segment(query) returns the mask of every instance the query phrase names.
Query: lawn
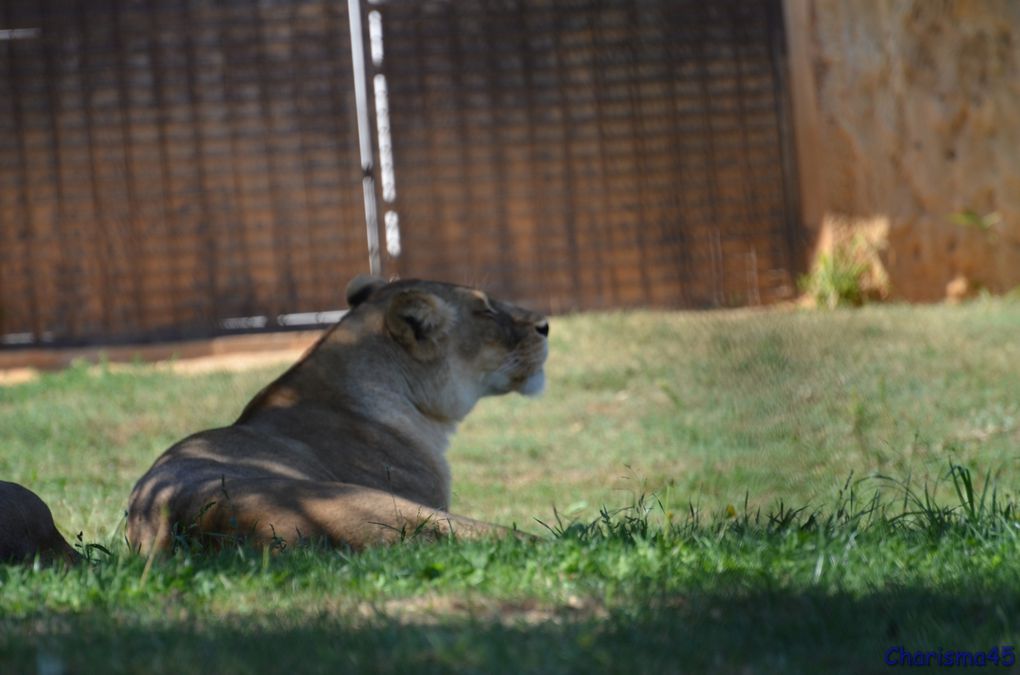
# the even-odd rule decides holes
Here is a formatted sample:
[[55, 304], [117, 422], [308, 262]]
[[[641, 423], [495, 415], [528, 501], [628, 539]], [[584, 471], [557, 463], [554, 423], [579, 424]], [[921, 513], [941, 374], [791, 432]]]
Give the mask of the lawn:
[[1020, 642], [1020, 521], [1016, 512], [1020, 470], [1020, 304], [981, 301], [958, 307], [875, 306], [856, 311], [633, 312], [558, 317], [552, 322], [548, 393], [540, 400], [508, 397], [483, 401], [463, 425], [449, 453], [454, 476], [453, 511], [531, 530], [541, 541], [406, 543], [358, 555], [308, 548], [276, 552], [232, 548], [214, 555], [186, 550], [146, 568], [122, 543], [123, 511], [132, 484], [166, 446], [189, 432], [231, 422], [247, 400], [282, 368], [179, 376], [151, 366], [81, 366], [0, 390], [0, 479], [22, 482], [44, 497], [69, 540], [80, 531], [92, 563], [72, 571], [0, 567], [0, 672], [449, 672], [884, 672], [896, 646], [965, 661], [979, 657], [1001, 671]]

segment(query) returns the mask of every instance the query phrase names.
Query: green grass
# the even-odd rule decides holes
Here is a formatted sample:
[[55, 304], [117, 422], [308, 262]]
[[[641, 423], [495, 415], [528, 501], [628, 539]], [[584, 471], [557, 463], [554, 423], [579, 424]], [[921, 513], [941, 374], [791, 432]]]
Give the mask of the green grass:
[[483, 401], [464, 425], [449, 453], [454, 475], [453, 511], [542, 533], [540, 542], [414, 542], [357, 555], [307, 548], [275, 553], [235, 548], [213, 555], [186, 550], [145, 570], [145, 561], [128, 554], [121, 541], [123, 508], [132, 483], [169, 443], [194, 430], [231, 422], [248, 398], [280, 369], [180, 377], [148, 367], [75, 368], [0, 391], [0, 478], [29, 485], [49, 503], [62, 530], [108, 548], [91, 550], [92, 564], [70, 571], [0, 567], [0, 671], [255, 672], [523, 672], [884, 672], [886, 649], [978, 651], [1020, 643], [1020, 532], [1015, 491], [1020, 475], [1020, 304], [984, 301], [958, 307], [879, 306], [833, 312], [618, 313], [557, 318], [553, 321], [548, 394], [539, 401], [513, 397]]

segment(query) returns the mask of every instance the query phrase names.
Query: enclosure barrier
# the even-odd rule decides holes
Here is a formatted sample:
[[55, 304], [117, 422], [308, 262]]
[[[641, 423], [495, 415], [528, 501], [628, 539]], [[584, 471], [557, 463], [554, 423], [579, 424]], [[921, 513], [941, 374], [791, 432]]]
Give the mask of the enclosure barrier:
[[[374, 162], [366, 167], [377, 195], [383, 273], [483, 285], [495, 293], [548, 311], [636, 306], [713, 307], [767, 303], [791, 296], [797, 234], [795, 177], [787, 112], [783, 36], [778, 0], [400, 0], [361, 3], [365, 77]], [[9, 0], [0, 4], [0, 348], [160, 340], [319, 325], [335, 318], [347, 279], [369, 268], [347, 5], [329, 0], [246, 2], [196, 0]]]

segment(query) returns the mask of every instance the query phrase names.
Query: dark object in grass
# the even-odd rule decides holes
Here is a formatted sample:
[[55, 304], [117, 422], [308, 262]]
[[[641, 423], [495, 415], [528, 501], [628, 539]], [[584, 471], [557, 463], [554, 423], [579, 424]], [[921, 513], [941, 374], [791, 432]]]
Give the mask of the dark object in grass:
[[358, 277], [346, 289], [350, 311], [298, 363], [259, 393], [231, 426], [199, 432], [170, 447], [137, 483], [130, 497], [126, 533], [130, 547], [146, 555], [184, 543], [221, 544], [236, 540], [276, 548], [311, 540], [356, 550], [419, 535], [472, 537], [511, 534], [511, 530], [449, 513], [450, 471], [444, 454], [452, 433], [481, 397], [515, 392], [532, 396], [542, 391], [549, 328], [545, 317], [492, 299], [474, 289], [442, 283], [411, 280], [393, 281]]
[[16, 483], [0, 481], [0, 562], [30, 563], [37, 558], [45, 564], [60, 562], [75, 564], [81, 560], [81, 556], [69, 545], [56, 528], [49, 508], [41, 498], [31, 491]]

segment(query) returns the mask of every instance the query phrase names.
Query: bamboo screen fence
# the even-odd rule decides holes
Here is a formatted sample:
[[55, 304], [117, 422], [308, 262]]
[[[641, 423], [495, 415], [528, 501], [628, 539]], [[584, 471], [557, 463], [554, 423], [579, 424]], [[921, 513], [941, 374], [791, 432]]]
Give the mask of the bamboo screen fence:
[[[792, 294], [796, 207], [778, 0], [394, 0], [361, 4], [384, 273], [480, 284], [500, 295], [553, 311], [628, 306], [712, 307], [772, 302]], [[6, 0], [0, 4], [0, 347], [160, 340], [323, 323], [335, 318], [347, 279], [368, 270], [348, 7], [332, 0]]]

